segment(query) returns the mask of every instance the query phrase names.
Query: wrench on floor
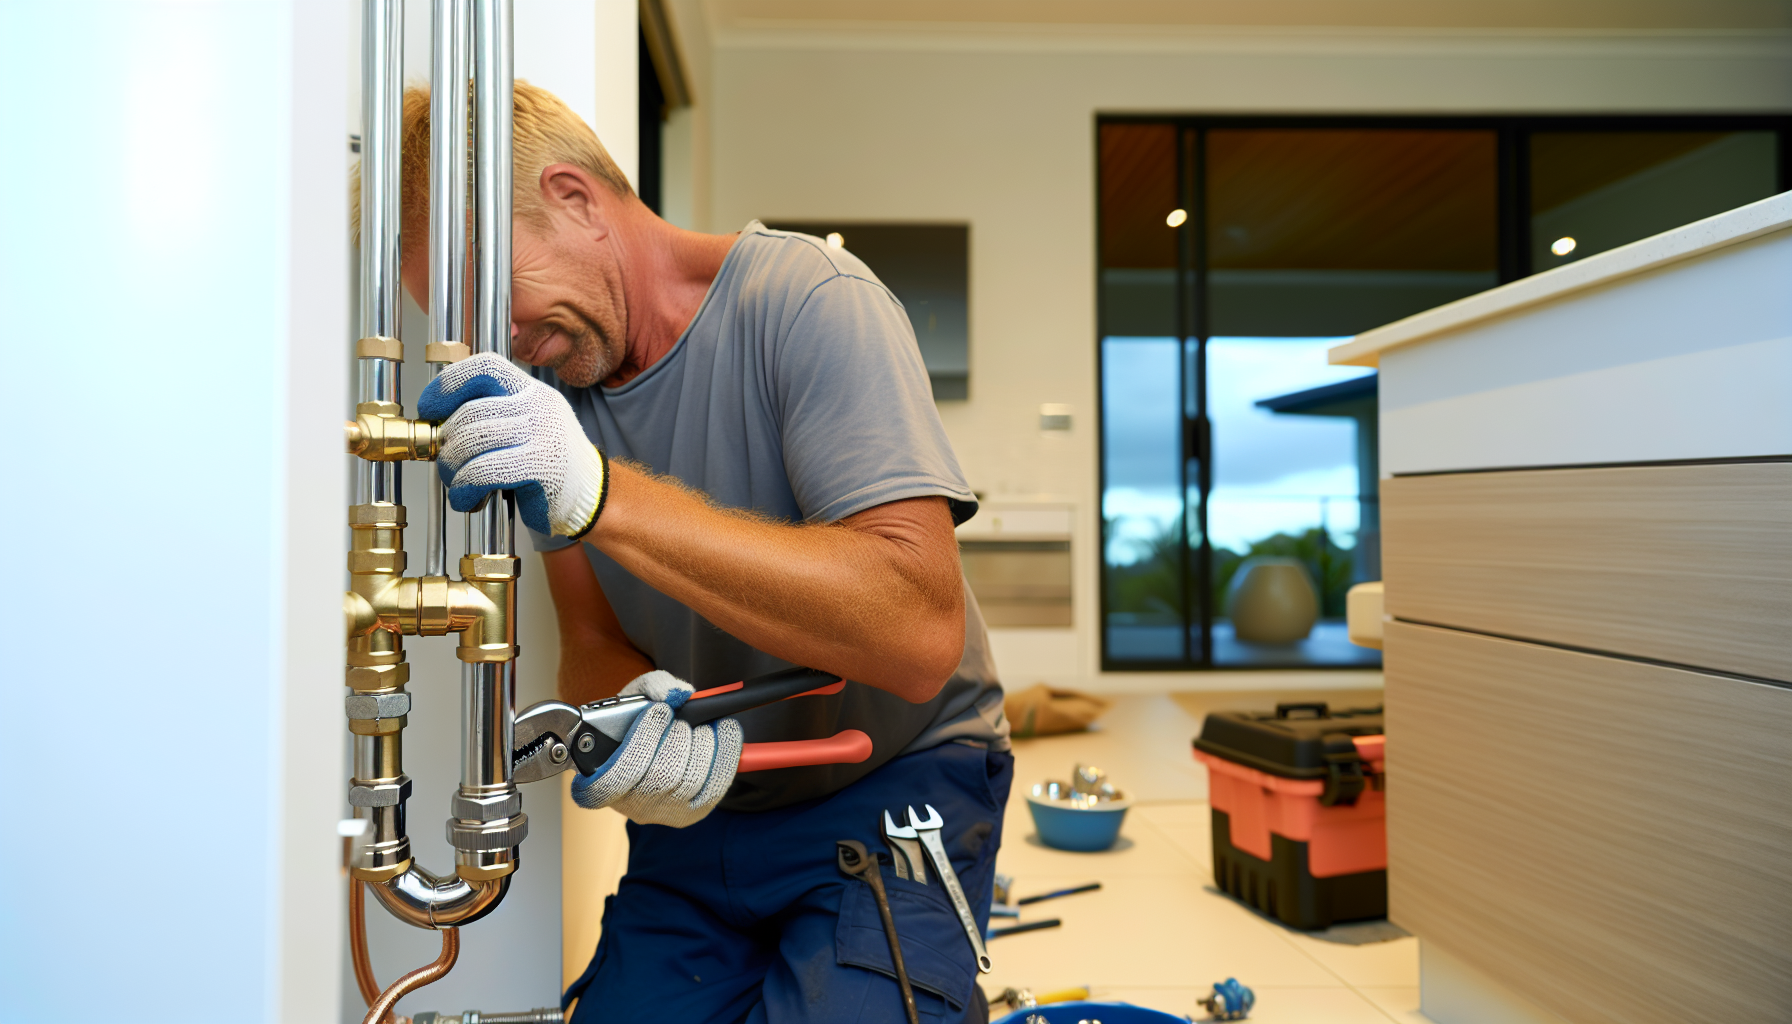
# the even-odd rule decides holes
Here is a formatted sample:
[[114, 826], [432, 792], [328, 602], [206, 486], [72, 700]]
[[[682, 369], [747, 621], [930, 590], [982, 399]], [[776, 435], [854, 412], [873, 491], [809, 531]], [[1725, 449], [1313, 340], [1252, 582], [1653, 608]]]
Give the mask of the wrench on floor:
[[907, 809], [908, 826], [917, 833], [922, 844], [933, 861], [936, 872], [945, 886], [975, 953], [980, 973], [990, 973], [993, 969], [983, 936], [948, 858], [940, 836], [943, 820], [937, 811], [929, 804], [925, 804], [929, 817], [923, 821], [911, 805]]
[[913, 827], [898, 827], [889, 812], [885, 809], [883, 829], [886, 842], [892, 847], [894, 866], [898, 877], [915, 881], [923, 885], [928, 884], [921, 846], [917, 839], [918, 833]]

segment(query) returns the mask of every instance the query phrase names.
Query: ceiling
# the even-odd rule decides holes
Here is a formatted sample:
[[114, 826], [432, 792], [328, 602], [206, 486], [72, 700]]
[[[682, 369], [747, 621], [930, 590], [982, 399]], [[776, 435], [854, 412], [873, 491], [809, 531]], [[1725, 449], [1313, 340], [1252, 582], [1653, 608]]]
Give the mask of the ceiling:
[[1541, 213], [1638, 172], [1713, 143], [1726, 136], [1727, 132], [1537, 132], [1530, 137], [1531, 165], [1531, 211]]
[[[1489, 271], [1497, 265], [1496, 136], [1490, 130], [1348, 129], [1243, 129], [1208, 131], [1209, 266], [1216, 269], [1284, 269]], [[1102, 255], [1104, 267], [1174, 268], [1177, 236], [1165, 219], [1176, 207], [1175, 128], [1163, 125], [1103, 125], [1101, 140]]]
[[709, 17], [722, 28], [923, 26], [980, 25], [1039, 26], [1171, 26], [1228, 28], [1297, 28], [1470, 31], [1617, 32], [1785, 31], [1792, 28], [1792, 3], [1787, 0], [708, 0]]

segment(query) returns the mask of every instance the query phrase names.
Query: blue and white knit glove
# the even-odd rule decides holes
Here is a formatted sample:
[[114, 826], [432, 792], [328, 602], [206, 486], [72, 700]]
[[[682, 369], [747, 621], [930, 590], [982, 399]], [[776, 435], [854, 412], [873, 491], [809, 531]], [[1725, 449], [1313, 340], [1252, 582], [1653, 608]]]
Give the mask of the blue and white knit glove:
[[620, 691], [620, 695], [647, 695], [655, 701], [635, 719], [618, 750], [594, 774], [574, 776], [571, 792], [576, 803], [585, 808], [612, 806], [636, 823], [686, 827], [704, 818], [724, 796], [737, 773], [742, 747], [742, 729], [733, 717], [694, 727], [676, 719], [673, 713], [688, 700], [693, 687], [666, 672], [657, 670], [636, 678]]
[[565, 397], [494, 353], [481, 353], [451, 365], [426, 386], [417, 405], [421, 418], [445, 421], [437, 471], [448, 486], [450, 507], [460, 512], [472, 511], [492, 490], [514, 490], [523, 522], [539, 533], [579, 538], [593, 526], [606, 498], [609, 476], [606, 456], [589, 441]]

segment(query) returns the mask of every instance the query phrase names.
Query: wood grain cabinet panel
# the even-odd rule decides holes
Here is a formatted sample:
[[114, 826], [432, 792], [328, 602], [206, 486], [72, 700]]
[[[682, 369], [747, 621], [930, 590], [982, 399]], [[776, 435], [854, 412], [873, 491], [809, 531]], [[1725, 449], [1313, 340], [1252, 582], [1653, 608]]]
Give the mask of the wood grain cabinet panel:
[[1575, 1024], [1652, 1024], [1695, 1020], [1744, 1024], [1792, 1021], [1792, 769], [1792, 689], [1394, 621], [1386, 631], [1390, 917], [1452, 955]]
[[1388, 613], [1398, 618], [1777, 680], [1792, 681], [1792, 462], [1493, 472], [1400, 477], [1382, 481], [1383, 565]]

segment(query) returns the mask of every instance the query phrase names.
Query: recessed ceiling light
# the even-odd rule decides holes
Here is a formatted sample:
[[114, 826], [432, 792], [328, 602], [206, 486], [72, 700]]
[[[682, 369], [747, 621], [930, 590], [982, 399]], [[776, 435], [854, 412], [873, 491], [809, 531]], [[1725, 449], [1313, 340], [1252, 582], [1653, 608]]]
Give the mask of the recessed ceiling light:
[[1577, 243], [1573, 237], [1565, 236], [1554, 241], [1550, 247], [1551, 252], [1558, 256], [1566, 256], [1575, 250]]
[[1175, 209], [1168, 214], [1166, 218], [1166, 223], [1169, 227], [1174, 228], [1178, 227], [1187, 221], [1188, 217], [1187, 211], [1182, 209]]
[[844, 240], [842, 233], [834, 232], [826, 235], [826, 241], [829, 246], [835, 248], [843, 248]]

